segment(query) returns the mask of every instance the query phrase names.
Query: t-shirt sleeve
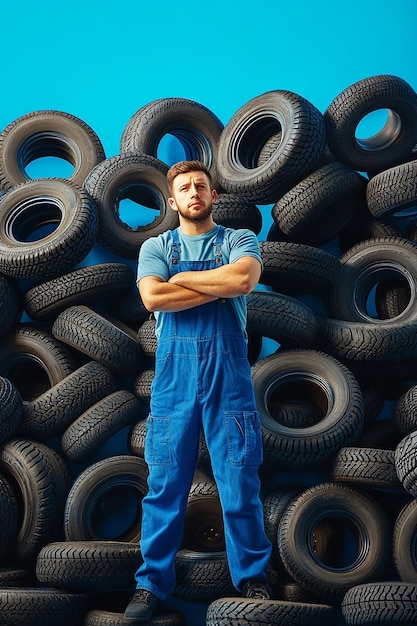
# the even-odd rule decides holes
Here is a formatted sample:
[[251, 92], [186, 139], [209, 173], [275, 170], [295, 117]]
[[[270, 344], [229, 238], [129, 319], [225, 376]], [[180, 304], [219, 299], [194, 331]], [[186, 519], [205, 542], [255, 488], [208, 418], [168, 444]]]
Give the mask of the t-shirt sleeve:
[[162, 238], [158, 237], [153, 237], [146, 240], [142, 245], [140, 249], [138, 262], [137, 275], [137, 282], [146, 276], [154, 276], [160, 278], [165, 281], [169, 279], [169, 269], [167, 264], [166, 255]]
[[230, 250], [229, 263], [233, 263], [243, 256], [252, 256], [258, 259], [262, 266], [263, 266], [259, 243], [255, 234], [250, 229], [237, 229], [232, 234], [230, 238]]

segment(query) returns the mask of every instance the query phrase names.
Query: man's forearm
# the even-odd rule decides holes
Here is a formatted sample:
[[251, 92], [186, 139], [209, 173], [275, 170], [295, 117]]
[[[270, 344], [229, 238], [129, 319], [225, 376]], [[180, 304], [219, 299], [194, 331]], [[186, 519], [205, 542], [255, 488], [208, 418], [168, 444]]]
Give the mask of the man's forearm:
[[169, 283], [177, 285], [203, 293], [218, 298], [231, 298], [247, 294], [251, 292], [255, 286], [259, 278], [260, 272], [257, 266], [251, 262], [250, 264], [235, 262], [237, 263], [224, 265], [218, 268], [200, 271], [187, 271], [176, 274], [169, 279]]
[[162, 281], [153, 281], [150, 289], [144, 278], [138, 285], [143, 303], [149, 311], [156, 311], [173, 312], [185, 310], [216, 300], [217, 297], [202, 293], [189, 288]]

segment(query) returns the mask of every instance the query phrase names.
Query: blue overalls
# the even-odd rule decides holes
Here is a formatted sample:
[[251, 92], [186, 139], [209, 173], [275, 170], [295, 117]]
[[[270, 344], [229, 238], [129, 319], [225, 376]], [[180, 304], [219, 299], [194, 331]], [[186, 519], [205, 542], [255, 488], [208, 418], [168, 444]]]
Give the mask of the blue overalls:
[[[198, 461], [200, 432], [203, 428], [222, 507], [227, 555], [232, 582], [239, 591], [247, 580], [265, 580], [264, 571], [270, 557], [271, 545], [265, 534], [263, 520], [263, 509], [259, 494], [259, 480], [257, 471], [262, 460], [262, 444], [259, 418], [256, 411], [250, 365], [247, 358], [247, 343], [230, 302], [221, 299], [184, 311], [166, 314], [158, 342], [145, 449], [145, 459], [149, 466], [148, 492], [142, 502], [142, 526], [141, 551], [144, 562], [135, 574], [137, 588], [147, 589], [163, 600], [175, 589], [175, 556], [180, 547], [188, 496]], [[221, 248], [225, 229], [220, 226], [215, 240], [213, 259], [202, 261], [181, 261], [181, 247], [177, 230], [172, 231], [172, 249], [170, 263], [170, 275], [184, 271], [213, 269], [223, 264]]]

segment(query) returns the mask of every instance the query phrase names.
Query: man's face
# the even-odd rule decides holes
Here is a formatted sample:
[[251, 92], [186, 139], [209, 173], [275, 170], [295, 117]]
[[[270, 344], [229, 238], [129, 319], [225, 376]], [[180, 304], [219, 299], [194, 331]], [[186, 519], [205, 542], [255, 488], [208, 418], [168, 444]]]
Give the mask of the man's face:
[[217, 199], [217, 194], [215, 190], [211, 190], [209, 180], [207, 176], [204, 172], [196, 171], [177, 175], [173, 182], [173, 197], [169, 198], [170, 207], [179, 212], [181, 217], [187, 220], [195, 222], [203, 222], [210, 216], [212, 209], [212, 203]]

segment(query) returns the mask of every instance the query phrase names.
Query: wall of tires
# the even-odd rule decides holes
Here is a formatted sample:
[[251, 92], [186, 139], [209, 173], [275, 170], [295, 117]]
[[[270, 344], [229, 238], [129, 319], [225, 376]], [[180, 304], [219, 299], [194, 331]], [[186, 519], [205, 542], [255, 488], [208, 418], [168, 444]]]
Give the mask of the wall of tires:
[[[141, 502], [147, 490], [147, 469], [143, 453], [155, 350], [154, 323], [141, 302], [134, 280], [138, 250], [145, 239], [177, 226], [176, 216], [167, 206], [166, 173], [170, 163], [161, 156], [161, 145], [169, 137], [184, 158], [200, 159], [209, 166], [220, 194], [214, 208], [215, 221], [229, 227], [251, 229], [258, 235], [265, 269], [257, 289], [248, 296], [248, 348], [264, 443], [264, 461], [260, 472], [266, 529], [273, 548], [268, 574], [276, 599], [271, 601], [241, 600], [231, 584], [227, 566], [221, 510], [203, 434], [200, 443], [200, 462], [189, 497], [181, 549], [176, 559], [177, 582], [173, 597], [151, 623], [160, 625], [325, 624], [415, 624], [417, 618], [417, 93], [399, 76], [380, 75], [349, 85], [322, 112], [300, 94], [278, 89], [248, 100], [225, 124], [202, 103], [180, 98], [164, 98], [147, 103], [126, 122], [117, 156], [106, 156], [99, 136], [82, 120], [58, 110], [34, 111], [15, 120], [0, 132], [0, 622], [5, 625], [124, 625], [123, 611], [134, 589], [134, 573], [140, 563]], [[30, 165], [46, 156], [71, 164], [69, 176], [28, 176]], [[374, 111], [386, 112], [380, 130], [364, 138], [357, 133], [360, 122]]]

